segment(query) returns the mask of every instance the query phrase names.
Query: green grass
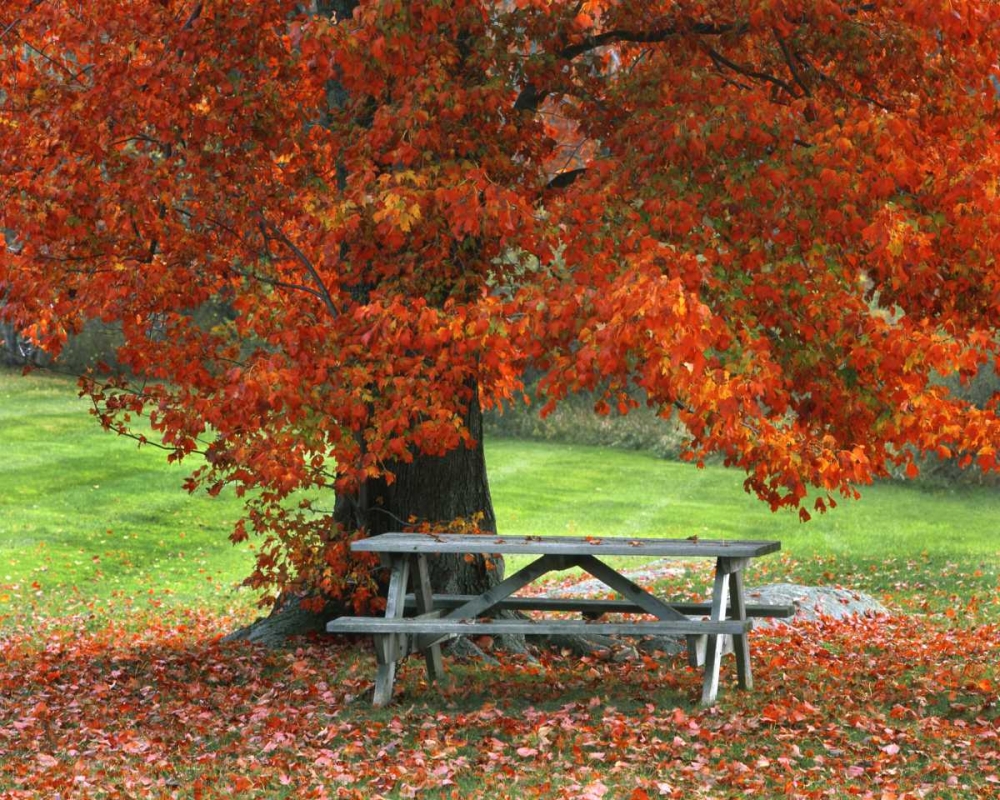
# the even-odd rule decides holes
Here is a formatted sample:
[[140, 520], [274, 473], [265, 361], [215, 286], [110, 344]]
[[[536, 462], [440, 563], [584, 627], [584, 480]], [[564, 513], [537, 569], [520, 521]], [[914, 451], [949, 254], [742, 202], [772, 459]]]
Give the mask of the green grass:
[[741, 539], [780, 539], [786, 552], [824, 556], [856, 555], [877, 558], [929, 552], [945, 557], [993, 560], [1000, 554], [1000, 491], [975, 487], [952, 490], [926, 490], [912, 485], [882, 484], [862, 488], [862, 501], [843, 500], [835, 510], [803, 524], [793, 512], [772, 513], [766, 505], [743, 492], [743, 474], [714, 465], [701, 469], [689, 464], [665, 461], [642, 453], [509, 440], [488, 443], [490, 481], [502, 534], [557, 534], [587, 536], [642, 536]]
[[72, 381], [48, 375], [0, 372], [0, 486], [0, 610], [26, 592], [42, 602], [48, 597], [58, 609], [60, 593], [71, 591], [102, 600], [116, 594], [167, 596], [181, 603], [211, 601], [231, 592], [233, 583], [248, 572], [253, 559], [250, 550], [233, 548], [225, 539], [239, 513], [240, 507], [233, 497], [189, 496], [181, 487], [188, 465], [168, 465], [163, 451], [151, 447], [139, 449], [134, 441], [105, 433], [87, 411], [86, 402], [77, 397]]
[[[755, 560], [747, 579], [754, 584], [786, 580], [808, 584], [834, 584], [873, 593], [886, 602], [940, 612], [965, 604], [961, 598], [997, 588], [1000, 557], [1000, 492], [990, 488], [926, 489], [916, 485], [883, 483], [863, 488], [861, 501], [844, 500], [832, 511], [803, 524], [793, 512], [772, 513], [768, 507], [742, 490], [742, 474], [715, 465], [701, 469], [635, 452], [507, 440], [488, 444], [492, 491], [502, 534], [558, 534], [584, 536], [687, 537], [734, 539], [776, 539], [782, 541], [782, 556]], [[994, 616], [998, 609], [993, 603], [973, 616]], [[635, 566], [634, 559], [608, 559], [620, 567]], [[509, 559], [509, 570], [525, 564], [526, 558]]]
[[[969, 586], [995, 584], [1000, 553], [1000, 492], [986, 488], [926, 489], [910, 485], [882, 484], [864, 488], [861, 502], [845, 501], [835, 510], [802, 525], [794, 513], [774, 513], [742, 490], [742, 474], [713, 465], [703, 469], [635, 452], [500, 439], [486, 444], [491, 483], [500, 532], [515, 535], [550, 535], [780, 539], [784, 558], [759, 561], [760, 578], [841, 584], [882, 594], [894, 592], [902, 574], [908, 599], [917, 598], [927, 584], [945, 599]], [[231, 601], [234, 586], [250, 569], [252, 551], [230, 546], [226, 537], [241, 508], [234, 497], [189, 496], [180, 486], [191, 464], [168, 465], [162, 451], [105, 433], [88, 414], [71, 381], [53, 375], [0, 372], [0, 486], [0, 610], [30, 592], [42, 608], [50, 598], [55, 612], [64, 589], [102, 600], [115, 595], [150, 596], [180, 604]]]

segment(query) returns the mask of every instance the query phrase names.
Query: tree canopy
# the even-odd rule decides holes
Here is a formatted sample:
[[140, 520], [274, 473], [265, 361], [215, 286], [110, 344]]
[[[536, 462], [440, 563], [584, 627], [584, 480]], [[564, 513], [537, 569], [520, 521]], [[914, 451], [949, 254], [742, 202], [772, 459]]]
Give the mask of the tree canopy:
[[626, 412], [642, 400], [688, 427], [692, 460], [718, 455], [747, 474], [746, 487], [776, 509], [821, 510], [925, 450], [994, 470], [1000, 431], [995, 402], [978, 409], [952, 395], [939, 375], [971, 376], [998, 357], [1000, 307], [998, 162], [1000, 7], [986, 0], [675, 0], [553, 0], [321, 3], [170, 0], [6, 0], [0, 16], [0, 223], [10, 234], [0, 249], [1, 314], [53, 352], [90, 318], [122, 324], [124, 374], [93, 374], [82, 383], [104, 425], [126, 431], [142, 412], [173, 457], [205, 454], [188, 485], [247, 492], [248, 513], [232, 536], [264, 532], [255, 584], [280, 588], [306, 580], [333, 594], [354, 579], [343, 533], [287, 499], [328, 486], [347, 496], [418, 456], [437, 456], [473, 444], [465, 419], [471, 403], [523, 403], [525, 371], [536, 374], [542, 410], [575, 391], [596, 392], [598, 413]]

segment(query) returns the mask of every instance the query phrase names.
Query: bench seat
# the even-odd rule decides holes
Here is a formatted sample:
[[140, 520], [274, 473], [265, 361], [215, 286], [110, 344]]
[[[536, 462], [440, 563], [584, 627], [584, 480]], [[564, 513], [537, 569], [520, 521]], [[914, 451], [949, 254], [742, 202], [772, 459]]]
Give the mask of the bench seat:
[[753, 626], [753, 620], [727, 620], [723, 621], [689, 620], [609, 622], [590, 622], [582, 620], [551, 619], [534, 621], [513, 619], [484, 619], [468, 620], [425, 617], [393, 618], [363, 617], [340, 617], [327, 623], [326, 630], [331, 633], [351, 633], [373, 635], [405, 633], [409, 634], [438, 636], [500, 634], [540, 635], [560, 634], [577, 635], [610, 635], [614, 634], [678, 636], [685, 635], [738, 635], [747, 633]]
[[[640, 606], [626, 600], [576, 598], [525, 597], [510, 597], [492, 606], [497, 610], [579, 612], [588, 617], [619, 613], [646, 613]], [[795, 613], [795, 606], [791, 604], [746, 604], [746, 615], [751, 618], [792, 618]], [[669, 602], [670, 607], [683, 614], [695, 616], [711, 614], [711, 602]], [[450, 610], [475, 599], [477, 595], [442, 595], [434, 594], [433, 599], [435, 608]], [[405, 601], [406, 610], [416, 609], [414, 594], [407, 594]]]

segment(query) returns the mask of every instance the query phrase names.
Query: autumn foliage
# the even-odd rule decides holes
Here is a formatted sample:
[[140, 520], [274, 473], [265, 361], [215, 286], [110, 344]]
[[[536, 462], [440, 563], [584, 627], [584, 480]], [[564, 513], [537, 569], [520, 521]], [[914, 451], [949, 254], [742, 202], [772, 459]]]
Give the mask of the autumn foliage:
[[93, 375], [82, 384], [105, 426], [126, 431], [141, 411], [174, 457], [205, 454], [189, 485], [247, 492], [247, 516], [233, 535], [264, 534], [255, 584], [280, 588], [302, 581], [336, 594], [353, 577], [345, 540], [315, 508], [289, 506], [288, 496], [331, 486], [348, 495], [418, 454], [438, 455], [470, 443], [462, 418], [476, 390], [486, 404], [522, 402], [524, 371], [539, 374], [543, 406], [581, 389], [598, 393], [597, 412], [627, 411], [641, 400], [687, 425], [694, 461], [716, 453], [747, 474], [747, 488], [775, 507], [798, 507], [803, 517], [926, 450], [994, 470], [1000, 431], [995, 405], [979, 410], [951, 396], [937, 375], [970, 376], [997, 359], [1000, 304], [998, 162], [1000, 7], [985, 0], [658, 2], [636, 0], [319, 3], [315, 14], [296, 2], [6, 0], [0, 13], [1, 311], [53, 352], [89, 318], [121, 323], [126, 342], [119, 356], [130, 377]]

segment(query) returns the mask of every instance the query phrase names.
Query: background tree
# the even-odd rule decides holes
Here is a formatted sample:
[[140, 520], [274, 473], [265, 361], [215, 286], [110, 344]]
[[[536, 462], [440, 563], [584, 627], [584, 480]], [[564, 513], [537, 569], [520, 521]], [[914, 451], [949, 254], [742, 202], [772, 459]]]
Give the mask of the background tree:
[[[690, 459], [719, 453], [772, 508], [826, 509], [861, 485], [929, 450], [995, 469], [996, 398], [978, 408], [953, 395], [933, 374], [972, 375], [996, 357], [1000, 288], [997, 251], [997, 6], [988, 2], [946, 2], [547, 0], [302, 4], [172, 0], [68, 2], [11, 0], [0, 16], [0, 167], [4, 227], [17, 232], [20, 249], [0, 251], [5, 317], [53, 352], [89, 318], [122, 323], [121, 374], [92, 375], [82, 383], [105, 427], [130, 432], [135, 415], [144, 413], [174, 460], [199, 451], [206, 458], [187, 483], [214, 493], [231, 484], [248, 505], [231, 538], [262, 537], [251, 585], [282, 594], [307, 592], [311, 609], [331, 598], [363, 606], [373, 599], [372, 565], [350, 559], [349, 540], [403, 525], [469, 524], [494, 529], [481, 446], [480, 403], [519, 402], [525, 369], [542, 375], [538, 392], [548, 408], [576, 390], [598, 391], [597, 413], [633, 407], [636, 388], [664, 418], [676, 414], [691, 433]], [[447, 564], [438, 581], [492, 581], [485, 565]], [[209, 324], [199, 310], [210, 302], [227, 311]]]

